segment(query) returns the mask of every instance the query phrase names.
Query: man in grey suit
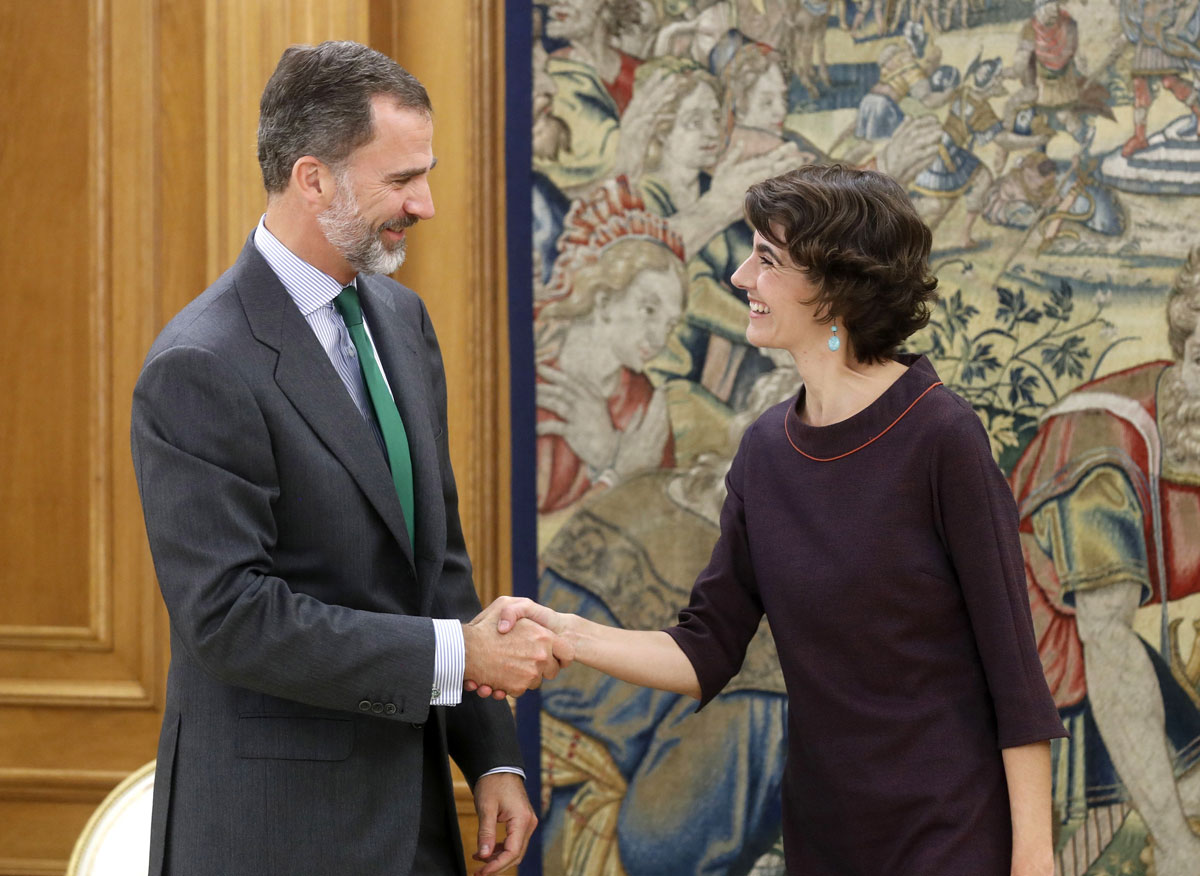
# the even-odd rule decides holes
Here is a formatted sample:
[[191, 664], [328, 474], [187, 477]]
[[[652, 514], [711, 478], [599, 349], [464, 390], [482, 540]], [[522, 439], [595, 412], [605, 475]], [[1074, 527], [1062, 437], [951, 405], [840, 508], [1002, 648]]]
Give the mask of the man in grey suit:
[[[462, 695], [463, 675], [516, 695], [557, 672], [553, 635], [529, 621], [502, 639], [489, 625], [467, 623], [480, 611], [460, 524], [447, 443], [444, 370], [429, 315], [417, 295], [387, 277], [403, 260], [407, 228], [434, 213], [428, 179], [433, 166], [431, 106], [424, 87], [391, 59], [353, 42], [287, 49], [262, 96], [258, 146], [269, 207], [234, 266], [170, 322], [151, 348], [133, 396], [132, 451], [155, 568], [171, 620], [172, 658], [153, 803], [151, 875], [465, 874], [447, 757], [452, 755], [472, 785], [480, 821], [478, 853], [486, 875], [518, 863], [537, 820], [526, 795], [511, 713], [505, 702]], [[496, 842], [497, 823], [507, 826], [506, 840]]]

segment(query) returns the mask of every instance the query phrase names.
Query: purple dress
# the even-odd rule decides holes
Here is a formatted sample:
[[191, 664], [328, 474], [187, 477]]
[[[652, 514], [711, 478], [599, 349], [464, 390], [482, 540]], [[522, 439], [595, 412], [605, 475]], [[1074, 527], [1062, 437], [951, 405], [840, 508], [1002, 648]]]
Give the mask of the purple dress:
[[992, 456], [983, 426], [968, 403], [943, 387], [926, 358], [903, 357], [909, 368], [873, 405], [843, 422], [823, 427], [804, 425], [798, 416], [805, 394], [769, 410], [747, 430], [729, 473], [719, 541], [672, 635], [693, 664], [701, 683], [703, 707], [735, 675], [764, 610], [774, 635], [789, 698], [788, 753], [783, 790], [783, 831], [788, 874], [850, 876], [1009, 876], [1012, 822], [1000, 749], [1066, 735], [1042, 674], [1029, 611], [1014, 499]]

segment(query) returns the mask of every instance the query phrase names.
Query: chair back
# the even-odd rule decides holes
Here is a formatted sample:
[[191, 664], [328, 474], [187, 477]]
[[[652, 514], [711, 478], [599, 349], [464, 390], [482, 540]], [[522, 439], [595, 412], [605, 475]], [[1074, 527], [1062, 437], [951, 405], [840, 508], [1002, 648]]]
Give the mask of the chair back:
[[151, 761], [134, 772], [113, 789], [92, 815], [77, 841], [68, 865], [66, 876], [130, 876], [148, 871], [152, 802], [156, 761]]

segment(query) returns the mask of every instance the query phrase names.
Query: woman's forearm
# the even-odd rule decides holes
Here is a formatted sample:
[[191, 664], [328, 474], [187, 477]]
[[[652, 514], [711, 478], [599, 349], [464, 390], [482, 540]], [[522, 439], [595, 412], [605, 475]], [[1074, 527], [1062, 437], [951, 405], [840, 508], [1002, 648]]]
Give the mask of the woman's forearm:
[[1050, 752], [1050, 742], [1039, 742], [1003, 749], [1002, 755], [1010, 801], [1013, 838], [1013, 853], [1012, 876], [1051, 876], [1054, 871], [1053, 851]]
[[683, 694], [699, 699], [702, 694], [694, 666], [673, 638], [663, 631], [634, 631], [599, 624], [575, 615], [559, 615], [563, 622], [560, 634], [573, 646], [575, 660], [621, 680], [642, 686]]

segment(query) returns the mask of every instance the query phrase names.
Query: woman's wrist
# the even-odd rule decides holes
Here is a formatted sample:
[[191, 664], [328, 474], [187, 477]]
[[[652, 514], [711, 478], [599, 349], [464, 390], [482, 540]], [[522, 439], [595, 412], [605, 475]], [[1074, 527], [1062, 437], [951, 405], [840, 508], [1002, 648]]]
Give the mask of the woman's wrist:
[[582, 660], [581, 647], [585, 638], [583, 629], [588, 622], [579, 615], [559, 612], [558, 616], [559, 622], [555, 633], [571, 645], [574, 650], [576, 660]]
[[1055, 865], [1052, 847], [1047, 843], [1041, 849], [1027, 848], [1020, 848], [1014, 844], [1011, 868], [1011, 876], [1055, 876]]
[[1013, 876], [1053, 876], [1055, 868], [1052, 833], [1049, 823], [1043, 826], [1040, 822], [1036, 824], [1013, 824], [1012, 863], [1011, 872]]

